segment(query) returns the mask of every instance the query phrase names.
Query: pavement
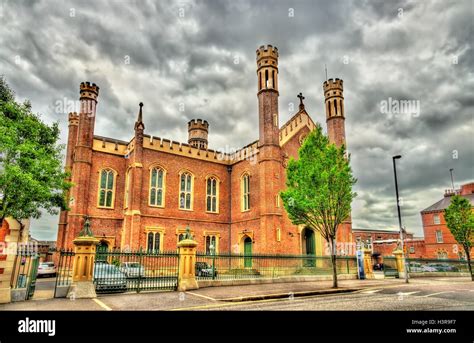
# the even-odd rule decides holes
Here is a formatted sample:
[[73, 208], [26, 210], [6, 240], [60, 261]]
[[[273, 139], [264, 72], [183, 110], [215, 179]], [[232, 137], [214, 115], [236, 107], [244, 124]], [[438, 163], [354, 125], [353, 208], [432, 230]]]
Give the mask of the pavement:
[[[253, 310], [424, 310], [439, 309], [474, 310], [474, 282], [464, 277], [444, 277], [411, 279], [409, 285], [400, 279], [366, 280], [340, 280], [338, 289], [331, 289], [332, 281], [315, 281], [292, 283], [280, 283], [238, 286], [211, 287], [185, 292], [168, 291], [164, 292], [150, 292], [101, 295], [95, 299], [39, 299], [35, 296], [33, 300], [8, 304], [0, 305], [0, 311], [15, 310], [70, 310], [75, 311], [98, 310]], [[42, 281], [37, 285], [40, 291], [48, 289], [47, 281]]]

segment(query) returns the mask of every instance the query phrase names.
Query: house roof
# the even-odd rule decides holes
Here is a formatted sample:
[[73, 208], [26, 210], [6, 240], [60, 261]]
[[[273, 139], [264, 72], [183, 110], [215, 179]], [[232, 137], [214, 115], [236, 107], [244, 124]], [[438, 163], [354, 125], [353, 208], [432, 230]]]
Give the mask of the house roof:
[[[451, 203], [451, 200], [452, 196], [447, 196], [445, 197], [434, 204], [425, 209], [421, 211], [421, 213], [436, 212], [445, 210]], [[473, 205], [474, 207], [474, 194], [468, 194], [466, 195], [459, 195], [462, 197], [467, 198], [470, 202], [472, 207]]]

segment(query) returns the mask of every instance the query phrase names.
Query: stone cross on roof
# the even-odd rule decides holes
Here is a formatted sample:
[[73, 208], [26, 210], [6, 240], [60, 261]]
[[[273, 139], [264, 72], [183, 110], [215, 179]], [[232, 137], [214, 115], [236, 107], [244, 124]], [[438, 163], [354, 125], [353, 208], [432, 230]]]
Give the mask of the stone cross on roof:
[[300, 99], [300, 103], [299, 105], [300, 109], [303, 109], [304, 108], [304, 104], [303, 101], [305, 98], [301, 92], [296, 96]]

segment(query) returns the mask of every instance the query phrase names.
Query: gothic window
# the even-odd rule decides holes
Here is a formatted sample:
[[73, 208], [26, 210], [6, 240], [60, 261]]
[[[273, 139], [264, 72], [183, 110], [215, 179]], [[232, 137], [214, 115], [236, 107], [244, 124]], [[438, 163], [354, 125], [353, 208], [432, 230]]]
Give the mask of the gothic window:
[[337, 117], [338, 112], [337, 114], [337, 103], [336, 99], [334, 99], [334, 104], [335, 114]]
[[148, 232], [147, 235], [147, 251], [150, 252], [160, 252], [162, 247], [162, 232]]
[[161, 168], [155, 167], [151, 169], [150, 176], [149, 202], [149, 205], [151, 206], [164, 207], [165, 182], [165, 171]]
[[100, 173], [99, 188], [98, 207], [109, 208], [114, 208], [115, 186], [115, 178], [116, 174], [113, 170], [109, 169], [103, 169]]
[[218, 185], [219, 187], [218, 180], [214, 177], [209, 177], [207, 180], [206, 202], [206, 211], [209, 212], [217, 213], [218, 211]]
[[215, 254], [217, 254], [217, 244], [218, 240], [216, 236], [214, 235], [209, 235], [205, 236], [205, 251], [206, 255]]
[[272, 74], [272, 88], [276, 88], [275, 81], [275, 72], [273, 69]]
[[443, 237], [442, 232], [441, 230], [437, 230], [436, 233], [436, 242], [439, 243], [443, 243]]
[[242, 176], [241, 183], [241, 197], [242, 195], [241, 202], [241, 207], [242, 211], [246, 211], [250, 209], [250, 177], [247, 173]]
[[269, 88], [269, 79], [268, 70], [269, 69], [265, 70], [265, 88]]
[[438, 251], [437, 254], [437, 258], [440, 259], [447, 259], [448, 257], [447, 252], [445, 251]]
[[332, 116], [331, 109], [331, 104], [330, 99], [327, 103], [328, 109], [328, 114], [330, 118]]
[[193, 187], [192, 182], [193, 178], [191, 174], [187, 172], [183, 172], [180, 176], [180, 187], [179, 204], [179, 208], [181, 209], [188, 210], [192, 210], [192, 206], [193, 204], [192, 199]]

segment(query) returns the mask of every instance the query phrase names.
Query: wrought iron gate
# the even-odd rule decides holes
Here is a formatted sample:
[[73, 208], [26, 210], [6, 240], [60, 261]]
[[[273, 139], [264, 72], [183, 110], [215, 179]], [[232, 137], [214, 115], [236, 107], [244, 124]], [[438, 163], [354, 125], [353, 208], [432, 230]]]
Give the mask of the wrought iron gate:
[[125, 252], [117, 250], [112, 251], [99, 251], [100, 258], [95, 261], [93, 274], [95, 288], [97, 293], [112, 293], [132, 291], [138, 292], [156, 290], [177, 290], [179, 258], [178, 252], [146, 252], [141, 250], [133, 252]]
[[27, 300], [32, 298], [34, 294], [39, 263], [39, 257], [37, 253], [26, 249], [22, 249], [18, 251], [14, 261], [12, 276], [10, 282], [11, 289], [21, 291], [17, 293], [19, 298], [14, 300]]
[[74, 258], [75, 254], [73, 250], [59, 250], [59, 256], [57, 269], [55, 286], [54, 297], [65, 297], [67, 293], [69, 287], [72, 282], [72, 274]]

